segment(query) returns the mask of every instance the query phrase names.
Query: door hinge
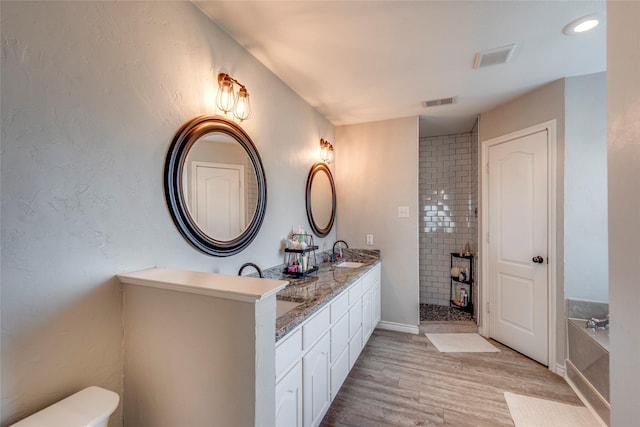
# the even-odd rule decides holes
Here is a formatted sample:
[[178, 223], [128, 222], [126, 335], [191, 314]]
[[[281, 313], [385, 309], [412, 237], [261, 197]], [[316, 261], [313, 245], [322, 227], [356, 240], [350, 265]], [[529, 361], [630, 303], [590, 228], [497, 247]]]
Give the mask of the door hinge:
[[487, 310], [487, 314], [491, 313], [490, 312], [490, 302], [487, 302], [486, 305]]
[[486, 173], [489, 174], [489, 164], [487, 161], [486, 166]]
[[490, 243], [490, 232], [487, 232], [486, 235], [486, 243]]

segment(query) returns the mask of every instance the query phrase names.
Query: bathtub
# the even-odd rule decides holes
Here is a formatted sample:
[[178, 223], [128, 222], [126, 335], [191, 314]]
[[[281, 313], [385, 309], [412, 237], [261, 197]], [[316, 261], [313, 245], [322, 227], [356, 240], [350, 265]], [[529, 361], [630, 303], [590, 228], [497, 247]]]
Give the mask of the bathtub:
[[586, 328], [586, 320], [582, 319], [569, 318], [567, 322], [568, 350], [568, 358], [566, 362], [566, 380], [593, 409], [608, 426], [610, 424], [609, 355], [609, 330], [593, 329]]

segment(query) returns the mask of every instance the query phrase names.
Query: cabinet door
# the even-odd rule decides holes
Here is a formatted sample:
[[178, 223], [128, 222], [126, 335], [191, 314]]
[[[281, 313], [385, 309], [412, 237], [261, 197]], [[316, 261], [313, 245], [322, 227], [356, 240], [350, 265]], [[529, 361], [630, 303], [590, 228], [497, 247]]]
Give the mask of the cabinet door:
[[348, 375], [350, 370], [349, 359], [349, 350], [346, 346], [343, 351], [336, 359], [333, 363], [331, 367], [330, 377], [331, 381], [331, 400], [335, 399], [341, 387]]
[[373, 319], [373, 323], [372, 327], [374, 330], [382, 318], [381, 307], [382, 301], [380, 295], [380, 276], [378, 276], [378, 280], [373, 283], [373, 289], [371, 289], [372, 294], [371, 297], [371, 310], [372, 314], [371, 315]]
[[362, 332], [362, 328], [360, 328], [351, 340], [349, 344], [349, 369], [351, 370], [360, 354], [362, 347], [362, 339], [363, 337]]
[[362, 323], [362, 303], [360, 299], [359, 301], [352, 306], [349, 310], [349, 338], [353, 337], [356, 332], [361, 329]]
[[362, 316], [363, 338], [363, 347], [365, 346], [370, 336], [373, 329], [372, 304], [372, 290], [368, 290], [364, 295], [362, 299], [362, 304], [363, 310]]
[[305, 427], [318, 426], [324, 416], [330, 405], [330, 384], [329, 375], [330, 343], [329, 334], [325, 334], [320, 340], [303, 358], [303, 414]]
[[331, 363], [335, 362], [339, 356], [347, 346], [350, 337], [349, 334], [349, 317], [345, 312], [345, 315], [332, 326], [330, 331], [331, 345]]
[[276, 421], [275, 425], [281, 427], [302, 427], [302, 365], [299, 361], [276, 385], [275, 393], [276, 405]]
[[373, 317], [372, 325], [373, 330], [381, 320], [381, 285], [380, 272], [379, 268], [376, 268], [373, 273], [374, 275], [374, 280], [372, 290], [372, 319]]

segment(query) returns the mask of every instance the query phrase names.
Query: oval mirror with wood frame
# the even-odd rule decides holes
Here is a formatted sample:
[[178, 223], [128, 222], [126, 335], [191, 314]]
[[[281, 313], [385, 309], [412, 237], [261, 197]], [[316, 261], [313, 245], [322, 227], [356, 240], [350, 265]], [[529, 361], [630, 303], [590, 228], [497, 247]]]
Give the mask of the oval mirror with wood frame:
[[336, 208], [336, 199], [335, 186], [331, 172], [326, 163], [322, 162], [318, 162], [313, 165], [309, 173], [306, 186], [306, 207], [309, 223], [314, 233], [320, 237], [325, 237], [331, 230], [335, 220]]
[[246, 132], [235, 123], [218, 116], [202, 116], [187, 122], [177, 133], [169, 147], [164, 164], [164, 188], [167, 205], [172, 218], [179, 231], [192, 246], [207, 254], [221, 257], [233, 255], [245, 249], [256, 236], [262, 224], [266, 208], [267, 192], [265, 175], [260, 157], [253, 142]]

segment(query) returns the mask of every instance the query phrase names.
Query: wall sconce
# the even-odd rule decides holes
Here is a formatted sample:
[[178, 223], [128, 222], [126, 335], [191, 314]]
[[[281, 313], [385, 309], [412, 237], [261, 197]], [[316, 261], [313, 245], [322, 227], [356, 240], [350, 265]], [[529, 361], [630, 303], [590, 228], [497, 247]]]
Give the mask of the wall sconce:
[[[251, 116], [251, 111], [248, 91], [245, 86], [227, 74], [225, 73], [218, 73], [218, 89], [216, 99], [216, 106], [225, 113], [233, 112], [233, 115], [242, 122]], [[241, 87], [237, 93], [234, 90], [234, 83]]]
[[328, 164], [332, 162], [334, 148], [332, 144], [328, 141], [321, 139], [320, 142], [320, 156], [321, 160]]

